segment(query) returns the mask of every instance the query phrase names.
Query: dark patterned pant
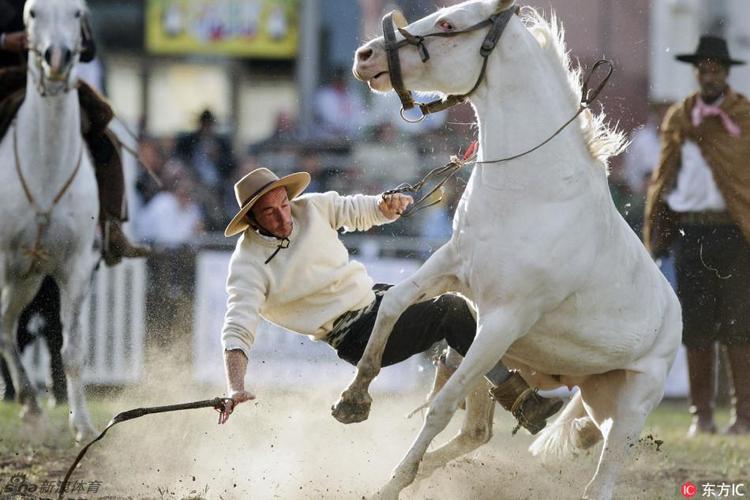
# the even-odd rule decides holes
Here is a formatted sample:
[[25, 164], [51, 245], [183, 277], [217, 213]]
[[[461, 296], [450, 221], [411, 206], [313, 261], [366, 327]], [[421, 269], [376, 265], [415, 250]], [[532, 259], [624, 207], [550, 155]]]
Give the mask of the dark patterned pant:
[[750, 342], [750, 248], [736, 225], [683, 225], [684, 234], [675, 244], [675, 262], [677, 281], [677, 293], [683, 309], [683, 343], [690, 348], [703, 348], [717, 340], [726, 344]]
[[[414, 355], [425, 351], [438, 341], [446, 340], [449, 346], [464, 356], [475, 337], [476, 323], [464, 298], [455, 294], [447, 293], [435, 298], [409, 306], [398, 319], [388, 340], [382, 357], [382, 367], [398, 363]], [[376, 297], [375, 301], [363, 309], [346, 313], [337, 319], [326, 340], [336, 350], [339, 357], [355, 366], [360, 359], [369, 340], [384, 293], [391, 285], [378, 284], [373, 287]]]

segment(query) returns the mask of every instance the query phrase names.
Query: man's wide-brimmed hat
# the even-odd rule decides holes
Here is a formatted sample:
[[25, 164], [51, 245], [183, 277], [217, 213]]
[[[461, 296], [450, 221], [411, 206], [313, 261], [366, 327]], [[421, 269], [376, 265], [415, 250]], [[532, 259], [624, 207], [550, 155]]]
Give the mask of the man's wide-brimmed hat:
[[234, 217], [225, 230], [225, 236], [230, 237], [242, 232], [249, 226], [246, 215], [259, 198], [270, 191], [279, 187], [287, 188], [288, 198], [291, 200], [301, 194], [310, 182], [310, 175], [306, 172], [298, 172], [280, 178], [266, 168], [259, 168], [247, 174], [235, 184], [234, 188], [236, 197], [240, 210]]
[[709, 58], [718, 60], [727, 65], [738, 65], [745, 64], [745, 61], [732, 59], [729, 54], [726, 40], [717, 36], [705, 35], [700, 38], [698, 46], [694, 54], [684, 54], [676, 55], [675, 58], [680, 61], [695, 64], [700, 60]]

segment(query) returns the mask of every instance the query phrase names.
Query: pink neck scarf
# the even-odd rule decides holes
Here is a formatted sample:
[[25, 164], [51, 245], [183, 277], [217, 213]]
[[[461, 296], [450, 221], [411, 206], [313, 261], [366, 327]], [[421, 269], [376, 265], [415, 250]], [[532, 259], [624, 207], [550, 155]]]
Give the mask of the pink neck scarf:
[[711, 117], [719, 117], [725, 130], [733, 137], [739, 137], [741, 133], [739, 126], [733, 121], [725, 111], [718, 106], [714, 105], [709, 105], [703, 102], [702, 99], [698, 98], [691, 114], [693, 126], [697, 127], [701, 124], [704, 118]]

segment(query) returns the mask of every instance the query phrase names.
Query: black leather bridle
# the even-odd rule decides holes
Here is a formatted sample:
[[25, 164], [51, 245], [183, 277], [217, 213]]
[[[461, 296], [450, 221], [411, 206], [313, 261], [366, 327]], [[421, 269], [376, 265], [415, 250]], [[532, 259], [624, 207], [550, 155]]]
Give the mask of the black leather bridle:
[[[408, 23], [402, 13], [398, 10], [394, 10], [383, 17], [382, 24], [390, 80], [394, 90], [398, 95], [402, 103], [401, 116], [405, 121], [414, 122], [421, 121], [428, 114], [438, 112], [463, 102], [476, 90], [484, 78], [489, 56], [496, 46], [504, 30], [512, 16], [518, 13], [519, 8], [513, 8], [501, 12], [462, 30], [445, 32], [436, 32], [418, 36], [410, 34], [405, 28]], [[414, 101], [410, 91], [405, 88], [403, 81], [398, 50], [408, 45], [416, 47], [423, 63], [429, 60], [430, 56], [424, 43], [426, 38], [431, 37], [447, 38], [476, 31], [488, 26], [490, 27], [480, 49], [480, 54], [483, 59], [482, 67], [474, 85], [468, 92], [458, 95], [449, 95], [442, 99], [438, 99], [425, 103], [418, 103]], [[418, 119], [414, 120], [407, 119], [404, 112], [417, 106], [422, 114]], [[404, 38], [397, 42], [394, 26]]]

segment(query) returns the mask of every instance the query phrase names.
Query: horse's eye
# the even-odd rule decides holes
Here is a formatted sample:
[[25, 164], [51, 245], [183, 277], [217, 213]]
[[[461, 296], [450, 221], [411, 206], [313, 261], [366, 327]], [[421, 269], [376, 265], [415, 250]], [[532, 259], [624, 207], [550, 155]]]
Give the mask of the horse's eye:
[[438, 28], [444, 31], [453, 31], [454, 27], [449, 21], [445, 20], [442, 20], [438, 22]]
[[31, 18], [35, 18], [36, 17], [36, 13], [34, 9], [30, 9], [29, 14]]
[[80, 18], [81, 14], [81, 11], [79, 10], [77, 10], [74, 15], [75, 18]]

